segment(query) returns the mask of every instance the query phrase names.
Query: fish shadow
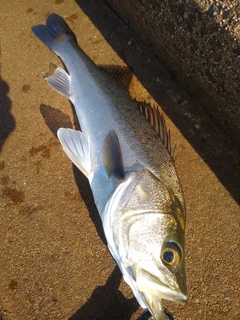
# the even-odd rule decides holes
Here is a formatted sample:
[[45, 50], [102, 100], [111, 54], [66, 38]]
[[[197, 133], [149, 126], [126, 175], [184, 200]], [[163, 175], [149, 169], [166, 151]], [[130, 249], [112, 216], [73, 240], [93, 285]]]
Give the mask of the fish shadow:
[[89, 214], [90, 217], [94, 224], [97, 231], [98, 235], [104, 244], [107, 245], [106, 239], [104, 233], [101, 219], [94, 201], [93, 195], [89, 184], [88, 180], [80, 170], [73, 164], [73, 172], [75, 180], [75, 182], [77, 186], [82, 199], [84, 202], [88, 210]]
[[42, 104], [40, 106], [40, 111], [43, 118], [46, 124], [52, 133], [57, 137], [57, 133], [58, 129], [62, 127], [65, 128], [71, 128], [73, 127], [72, 124], [70, 117], [60, 110], [52, 107], [48, 105]]
[[4, 143], [10, 134], [15, 128], [15, 120], [11, 113], [10, 112], [12, 105], [10, 98], [8, 97], [9, 87], [7, 83], [8, 82], [6, 82], [0, 78], [0, 150], [1, 152]]
[[[235, 200], [240, 204], [240, 159], [239, 154], [235, 148], [226, 138], [219, 127], [216, 125], [210, 115], [206, 114], [202, 107], [187, 94], [175, 80], [176, 76], [169, 70], [164, 62], [160, 61], [158, 57], [147, 47], [135, 33], [116, 12], [114, 12], [106, 2], [102, 0], [97, 1], [91, 0], [77, 0], [75, 1], [101, 33], [111, 47], [133, 72], [150, 94], [176, 126], [200, 156], [208, 165]], [[201, 122], [201, 129], [198, 130], [194, 119]]]
[[121, 273], [117, 265], [113, 270], [106, 283], [104, 286], [98, 286], [93, 292], [91, 296], [87, 302], [73, 315], [68, 320], [106, 320], [110, 319], [121, 320], [130, 320], [132, 315], [139, 307], [137, 302], [135, 298], [126, 299], [122, 293], [118, 288], [122, 277]]

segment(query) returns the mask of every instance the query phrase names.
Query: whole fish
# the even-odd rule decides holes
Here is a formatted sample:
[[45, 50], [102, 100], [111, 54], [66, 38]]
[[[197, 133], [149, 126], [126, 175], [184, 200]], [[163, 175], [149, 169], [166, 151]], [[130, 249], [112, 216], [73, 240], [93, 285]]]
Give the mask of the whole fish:
[[58, 137], [66, 153], [73, 162], [88, 178], [97, 208], [101, 217], [109, 249], [122, 272], [124, 279], [131, 288], [140, 305], [144, 308], [148, 308], [155, 320], [165, 319], [162, 303], [162, 298], [179, 303], [185, 303], [187, 297], [184, 260], [185, 217], [185, 205], [179, 181], [174, 166], [168, 136], [158, 110], [142, 103], [139, 110], [123, 86], [116, 78], [125, 78], [124, 72], [109, 69], [111, 73], [115, 74], [115, 78], [102, 68], [95, 65], [91, 59], [79, 47], [75, 36], [62, 17], [52, 13], [46, 20], [46, 25], [37, 25], [32, 28], [33, 33], [56, 54], [61, 58], [67, 70], [58, 67], [53, 75], [46, 78], [47, 83], [54, 89], [68, 98], [73, 103], [82, 131], [60, 128], [58, 132]]

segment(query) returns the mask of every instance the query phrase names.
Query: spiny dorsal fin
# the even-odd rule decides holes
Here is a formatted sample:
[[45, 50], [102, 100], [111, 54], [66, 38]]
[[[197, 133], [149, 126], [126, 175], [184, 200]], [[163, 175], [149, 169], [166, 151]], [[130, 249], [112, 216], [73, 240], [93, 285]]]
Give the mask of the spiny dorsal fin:
[[174, 161], [174, 157], [175, 145], [173, 148], [171, 145], [171, 139], [170, 130], [167, 130], [165, 121], [163, 115], [159, 110], [158, 106], [154, 104], [155, 105], [152, 105], [143, 101], [138, 101], [134, 100], [135, 103], [137, 107], [143, 114], [147, 120], [151, 125], [163, 142], [166, 148], [173, 159]]
[[131, 71], [126, 66], [112, 65], [100, 65], [98, 66], [106, 71], [113, 77], [123, 85], [125, 89], [128, 89], [129, 86], [133, 75]]

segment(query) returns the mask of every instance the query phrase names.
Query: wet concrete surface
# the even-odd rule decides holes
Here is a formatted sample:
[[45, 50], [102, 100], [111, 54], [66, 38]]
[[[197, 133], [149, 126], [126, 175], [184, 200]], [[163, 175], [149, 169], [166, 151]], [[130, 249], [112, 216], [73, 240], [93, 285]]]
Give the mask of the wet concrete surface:
[[48, 71], [50, 62], [61, 66], [60, 60], [31, 33], [31, 26], [44, 22], [52, 11], [64, 17], [75, 33], [82, 48], [98, 64], [126, 64], [135, 72], [129, 89], [134, 98], [157, 102], [163, 111], [176, 148], [176, 166], [185, 196], [187, 209], [186, 265], [189, 299], [184, 307], [167, 301], [163, 304], [177, 320], [227, 319], [236, 320], [240, 318], [240, 290], [239, 285], [240, 263], [239, 235], [240, 199], [240, 156], [198, 104], [191, 99], [154, 56], [103, 1], [69, 1], [59, 0], [44, 2], [30, 1], [3, 1], [0, 14], [1, 34], [0, 131], [0, 180], [1, 184], [0, 223], [0, 317], [4, 320], [60, 319], [103, 320], [113, 319], [120, 320], [136, 319], [142, 312], [128, 287], [124, 282], [118, 269], [106, 247], [100, 220], [86, 179], [71, 163], [64, 153], [56, 137], [58, 127], [75, 127], [71, 103], [47, 86], [43, 78]]

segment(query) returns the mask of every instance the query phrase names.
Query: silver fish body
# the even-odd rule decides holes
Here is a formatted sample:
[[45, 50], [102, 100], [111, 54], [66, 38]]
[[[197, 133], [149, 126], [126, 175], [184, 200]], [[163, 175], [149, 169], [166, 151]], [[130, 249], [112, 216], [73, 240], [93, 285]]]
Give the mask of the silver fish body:
[[104, 70], [96, 66], [79, 47], [75, 36], [62, 18], [55, 14], [51, 14], [46, 21], [46, 26], [39, 25], [32, 28], [34, 34], [55, 53], [61, 58], [68, 72], [60, 68], [56, 69], [54, 74], [46, 79], [49, 85], [57, 91], [69, 98], [74, 105], [81, 128], [81, 132], [69, 129], [59, 129], [58, 136], [64, 150], [77, 167], [88, 177], [96, 205], [100, 214], [109, 248], [114, 258], [122, 271], [125, 281], [129, 284], [141, 306], [149, 309], [155, 319], [165, 319], [161, 299], [166, 299], [181, 303], [186, 301], [186, 291], [184, 257], [185, 211], [183, 196], [174, 166], [172, 158], [165, 145], [141, 112], [137, 109], [135, 104], [121, 84]]

